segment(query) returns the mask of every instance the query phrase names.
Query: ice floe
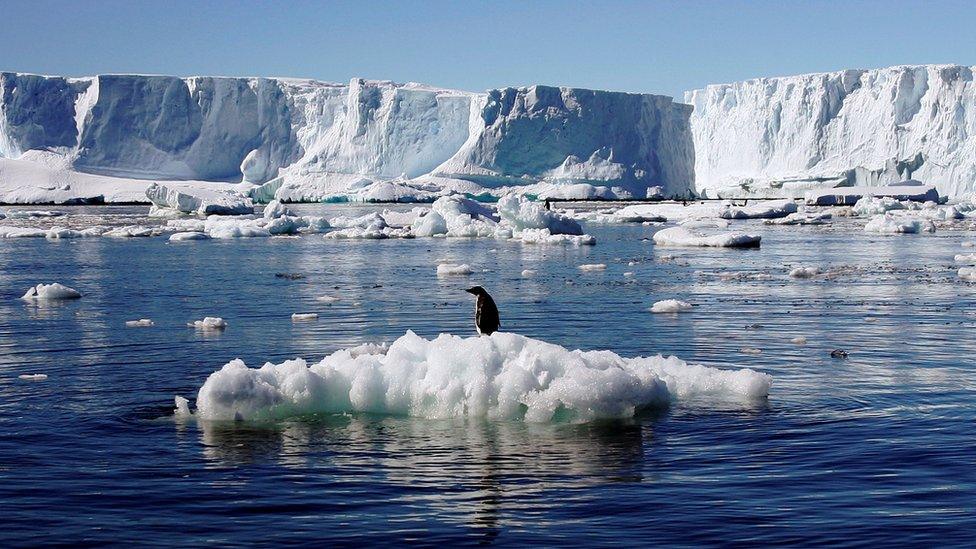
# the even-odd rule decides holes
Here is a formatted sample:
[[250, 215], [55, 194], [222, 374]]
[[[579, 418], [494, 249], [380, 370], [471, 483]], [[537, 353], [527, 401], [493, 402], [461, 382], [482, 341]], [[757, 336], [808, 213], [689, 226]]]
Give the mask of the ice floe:
[[205, 317], [204, 319], [191, 322], [186, 325], [201, 330], [221, 330], [227, 327], [227, 322], [223, 319], [219, 317]]
[[169, 238], [170, 241], [184, 241], [207, 240], [211, 238], [207, 233], [196, 231], [187, 231], [183, 232], [172, 233]]
[[603, 271], [607, 269], [607, 265], [603, 263], [596, 264], [584, 264], [577, 266], [580, 271], [588, 272]]
[[666, 299], [654, 303], [650, 309], [651, 312], [656, 313], [676, 313], [689, 311], [693, 308], [692, 304], [685, 301], [674, 299]]
[[294, 313], [290, 316], [293, 322], [298, 322], [318, 320], [319, 316], [317, 313]]
[[557, 345], [511, 333], [497, 332], [489, 336], [462, 338], [445, 333], [429, 341], [409, 331], [386, 348], [373, 346], [339, 350], [312, 366], [301, 358], [249, 369], [242, 360], [233, 360], [209, 376], [197, 394], [195, 415], [204, 420], [274, 420], [319, 413], [363, 412], [432, 418], [476, 417], [533, 422], [586, 421], [600, 418], [631, 417], [642, 409], [666, 405], [674, 399], [707, 402], [748, 402], [767, 397], [772, 377], [752, 370], [722, 370], [687, 363], [672, 356], [625, 358], [610, 351], [572, 351]]
[[864, 231], [886, 234], [911, 233], [935, 232], [936, 228], [932, 222], [927, 220], [904, 217], [895, 217], [887, 213], [874, 216], [864, 227]]
[[772, 201], [765, 201], [749, 206], [735, 206], [731, 205], [727, 206], [719, 213], [719, 217], [726, 219], [762, 219], [781, 218], [797, 212], [797, 204], [792, 200], [776, 200]]
[[150, 327], [154, 326], [154, 322], [150, 319], [143, 318], [138, 320], [126, 321], [125, 324], [126, 327]]
[[682, 226], [678, 226], [661, 230], [654, 234], [653, 240], [658, 246], [687, 247], [760, 247], [761, 238], [759, 235], [732, 232], [710, 235], [695, 233]]
[[459, 275], [463, 276], [472, 274], [473, 272], [472, 268], [466, 264], [441, 263], [437, 266], [436, 270], [437, 276], [444, 276]]
[[76, 299], [82, 297], [81, 293], [74, 289], [59, 283], [53, 283], [51, 284], [39, 284], [27, 290], [21, 299], [28, 300], [57, 300]]
[[237, 215], [253, 213], [253, 205], [250, 198], [230, 190], [209, 188], [193, 185], [173, 183], [161, 184], [153, 183], [146, 190], [146, 196], [157, 208], [176, 212], [206, 215]]

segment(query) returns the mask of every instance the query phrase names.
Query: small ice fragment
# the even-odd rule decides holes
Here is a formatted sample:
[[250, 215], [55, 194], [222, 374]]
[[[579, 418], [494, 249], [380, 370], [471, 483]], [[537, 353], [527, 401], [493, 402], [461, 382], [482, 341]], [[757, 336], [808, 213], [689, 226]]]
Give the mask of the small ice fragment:
[[126, 327], [150, 327], [154, 326], [154, 322], [150, 319], [143, 318], [138, 320], [126, 321], [125, 324]]
[[193, 231], [187, 231], [183, 232], [178, 232], [173, 234], [169, 237], [169, 241], [191, 241], [212, 239], [209, 235], [203, 232]]
[[809, 266], [811, 267], [798, 267], [793, 269], [789, 272], [789, 276], [796, 278], [811, 278], [820, 273], [819, 267]]
[[689, 303], [684, 301], [673, 299], [669, 299], [655, 302], [650, 309], [651, 312], [656, 313], [676, 313], [690, 311], [693, 306]]
[[334, 303], [340, 300], [340, 298], [334, 296], [324, 295], [316, 298], [317, 301], [325, 303]]
[[190, 327], [202, 330], [221, 330], [226, 328], [227, 324], [225, 320], [219, 317], [206, 317], [202, 320], [198, 320], [187, 324]]
[[807, 342], [807, 338], [803, 336], [798, 336], [791, 339], [791, 343], [798, 345], [805, 345]]
[[976, 247], [976, 242], [972, 241], [965, 241], [961, 243], [962, 248], [963, 247]]
[[954, 256], [954, 261], [959, 262], [963, 262], [972, 264], [976, 264], [976, 254], [958, 254]]
[[762, 350], [757, 348], [751, 348], [747, 347], [741, 349], [740, 352], [747, 354], [758, 355], [762, 353]]
[[80, 292], [71, 288], [58, 283], [40, 284], [30, 288], [20, 299], [29, 300], [49, 300], [76, 299], [81, 297]]
[[579, 270], [586, 272], [597, 271], [601, 271], [607, 268], [606, 264], [601, 263], [599, 264], [583, 264], [578, 266]]
[[634, 272], [624, 272], [623, 275], [625, 277], [632, 277], [634, 276]]
[[445, 263], [437, 266], [437, 276], [464, 275], [469, 275], [473, 273], [473, 271], [469, 265], [465, 264], [459, 264]]
[[317, 320], [320, 316], [316, 313], [293, 313], [291, 316], [292, 321], [295, 322], [308, 321]]
[[174, 399], [175, 403], [174, 416], [177, 417], [188, 417], [192, 415], [192, 414], [189, 408], [189, 400], [177, 394]]
[[972, 282], [976, 282], [976, 267], [963, 267], [958, 269], [957, 276], [962, 279], [968, 281]]
[[17, 377], [20, 379], [28, 381], [42, 381], [48, 378], [47, 374], [22, 374]]
[[521, 272], [522, 277], [530, 277], [536, 274], [536, 270], [526, 269]]

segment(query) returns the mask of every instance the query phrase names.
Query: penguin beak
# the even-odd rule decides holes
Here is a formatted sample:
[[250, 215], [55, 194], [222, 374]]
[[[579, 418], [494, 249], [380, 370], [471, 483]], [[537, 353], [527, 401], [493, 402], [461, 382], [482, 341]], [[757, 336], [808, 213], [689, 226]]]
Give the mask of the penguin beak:
[[475, 292], [474, 288], [469, 288], [464, 290], [465, 292], [473, 294], [476, 294], [476, 290]]

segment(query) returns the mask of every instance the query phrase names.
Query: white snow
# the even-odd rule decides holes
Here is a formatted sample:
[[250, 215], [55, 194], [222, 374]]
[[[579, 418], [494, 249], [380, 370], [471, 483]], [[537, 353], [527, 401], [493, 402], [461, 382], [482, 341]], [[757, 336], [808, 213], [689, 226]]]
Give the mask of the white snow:
[[186, 325], [201, 330], [209, 331], [210, 330], [221, 330], [227, 327], [227, 322], [223, 319], [219, 317], [205, 317], [204, 319], [191, 322]]
[[314, 365], [300, 358], [253, 369], [240, 360], [233, 360], [209, 376], [197, 394], [196, 416], [211, 420], [268, 420], [320, 413], [363, 412], [433, 418], [471, 417], [532, 422], [569, 421], [577, 422], [609, 417], [631, 417], [641, 409], [665, 405], [674, 399], [707, 402], [748, 402], [767, 397], [771, 376], [750, 370], [721, 370], [686, 363], [674, 357], [623, 358], [610, 351], [576, 351], [511, 333], [496, 332], [490, 336], [462, 338], [445, 333], [430, 341], [409, 331], [387, 348], [368, 346], [337, 351]]
[[685, 301], [674, 299], [666, 299], [654, 303], [650, 309], [651, 312], [656, 313], [676, 313], [689, 311], [693, 308], [692, 304]]
[[469, 275], [473, 273], [472, 269], [469, 265], [465, 264], [442, 263], [437, 266], [436, 272], [438, 276], [465, 275]]
[[28, 289], [21, 299], [28, 300], [57, 300], [76, 299], [82, 297], [81, 293], [74, 289], [63, 285], [59, 283], [54, 283], [50, 284], [39, 284]]
[[126, 321], [125, 324], [126, 327], [150, 327], [154, 326], [154, 322], [150, 319], [143, 318], [138, 320]]
[[759, 247], [762, 238], [757, 235], [731, 232], [712, 235], [706, 235], [692, 232], [681, 226], [661, 230], [654, 234], [653, 239], [658, 246], [683, 247]]

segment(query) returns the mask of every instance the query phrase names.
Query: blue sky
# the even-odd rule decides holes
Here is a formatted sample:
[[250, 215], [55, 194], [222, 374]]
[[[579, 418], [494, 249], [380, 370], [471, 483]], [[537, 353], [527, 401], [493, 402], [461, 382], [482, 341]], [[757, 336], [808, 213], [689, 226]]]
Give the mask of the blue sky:
[[346, 81], [352, 77], [414, 81], [471, 90], [538, 83], [676, 95], [689, 88], [756, 77], [901, 64], [940, 63], [976, 64], [976, 2], [838, 1], [779, 2], [753, 1], [702, 2], [557, 1], [385, 2], [226, 1], [2, 0], [0, 70], [72, 75], [125, 72], [188, 75], [245, 75], [309, 77], [330, 81]]

